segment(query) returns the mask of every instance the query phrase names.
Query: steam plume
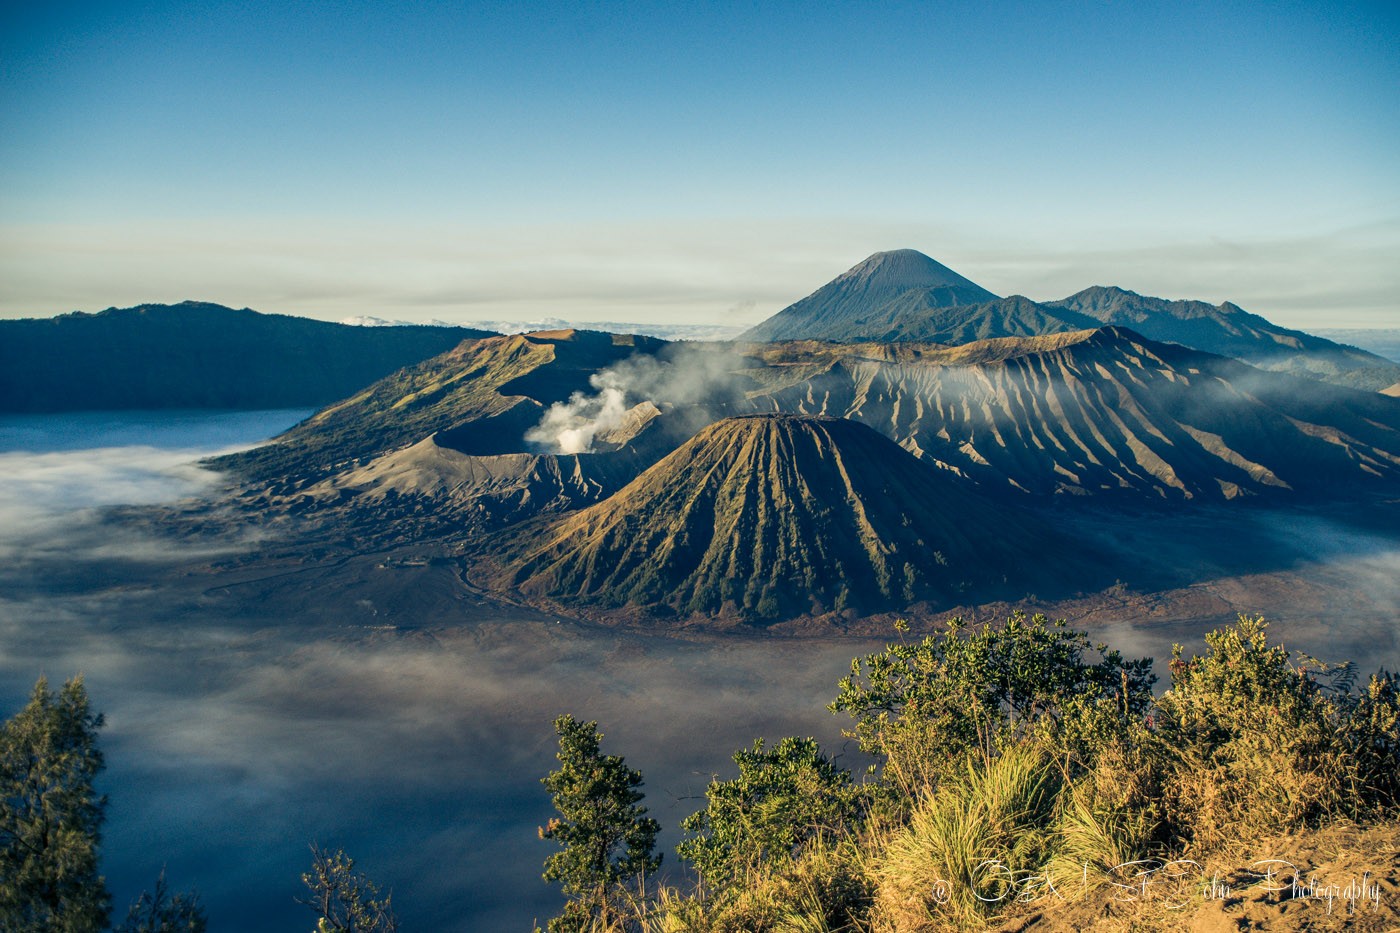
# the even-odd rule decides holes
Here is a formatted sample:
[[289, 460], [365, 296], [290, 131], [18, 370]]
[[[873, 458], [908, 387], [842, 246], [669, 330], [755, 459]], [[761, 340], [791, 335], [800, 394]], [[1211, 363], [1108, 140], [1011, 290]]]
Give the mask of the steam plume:
[[525, 440], [552, 452], [567, 454], [585, 453], [592, 450], [594, 437], [620, 426], [627, 410], [626, 394], [615, 371], [607, 370], [590, 376], [590, 382], [599, 393], [591, 397], [576, 391], [567, 403], [555, 403], [547, 410], [539, 424], [526, 433]]
[[722, 348], [676, 344], [656, 355], [638, 355], [589, 377], [596, 394], [574, 393], [567, 402], [551, 404], [539, 423], [525, 434], [526, 442], [545, 452], [571, 454], [593, 451], [595, 438], [621, 426], [628, 411], [636, 404], [649, 401], [662, 411], [675, 411], [679, 405], [687, 409], [685, 420], [692, 431], [727, 413], [736, 401], [735, 368], [739, 367], [738, 356]]

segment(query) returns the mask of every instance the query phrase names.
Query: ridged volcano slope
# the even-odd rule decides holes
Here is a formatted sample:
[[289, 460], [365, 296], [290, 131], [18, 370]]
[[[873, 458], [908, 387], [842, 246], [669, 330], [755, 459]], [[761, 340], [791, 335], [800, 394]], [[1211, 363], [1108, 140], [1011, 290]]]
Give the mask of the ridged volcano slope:
[[1052, 309], [1022, 296], [1016, 296], [973, 304], [946, 306], [930, 304], [925, 292], [915, 291], [900, 296], [880, 307], [850, 318], [841, 328], [826, 330], [811, 336], [841, 342], [876, 341], [921, 341], [952, 345], [997, 338], [1033, 336], [1096, 328], [1100, 323], [1092, 318], [1067, 309]]
[[473, 453], [491, 447], [480, 434], [497, 426], [470, 423], [456, 429], [434, 433], [420, 442], [331, 477], [305, 490], [305, 494], [319, 503], [350, 504], [375, 510], [382, 518], [432, 515], [435, 521], [452, 521], [461, 530], [490, 528], [546, 512], [567, 511], [595, 503], [611, 495], [675, 446], [675, 440], [652, 428], [662, 414], [649, 402], [635, 406], [618, 429], [598, 436], [594, 452], [568, 455], [523, 452]]
[[1069, 550], [1038, 522], [989, 502], [963, 482], [922, 463], [869, 428], [848, 420], [784, 415], [730, 417], [709, 426], [606, 501], [543, 526], [525, 526], [500, 547], [501, 571], [481, 574], [488, 585], [512, 588], [528, 598], [609, 608], [631, 605], [656, 613], [700, 614], [771, 620], [850, 607], [869, 611], [924, 600], [942, 606], [1008, 593], [1020, 596], [1054, 574]]
[[911, 451], [972, 478], [989, 490], [1014, 488], [1035, 494], [1118, 494], [1164, 500], [1221, 499], [1272, 493], [1335, 495], [1379, 484], [1391, 490], [1400, 482], [1400, 405], [1393, 399], [1263, 371], [1229, 359], [1150, 341], [1119, 327], [1094, 331], [987, 341], [958, 348], [927, 348], [916, 357], [894, 363], [828, 347], [775, 348], [767, 355], [769, 387], [751, 394], [751, 403], [774, 410], [847, 417], [870, 425]]

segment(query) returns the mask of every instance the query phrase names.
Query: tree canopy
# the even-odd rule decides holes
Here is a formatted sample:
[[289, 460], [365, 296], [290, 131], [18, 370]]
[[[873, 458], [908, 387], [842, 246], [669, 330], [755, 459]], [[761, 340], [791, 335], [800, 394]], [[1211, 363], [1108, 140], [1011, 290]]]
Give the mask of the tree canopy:
[[107, 924], [111, 898], [99, 869], [99, 844], [107, 800], [94, 789], [94, 779], [105, 765], [96, 737], [105, 720], [92, 711], [81, 676], [69, 680], [56, 694], [42, 677], [36, 684], [28, 704], [0, 728], [0, 928], [9, 931], [47, 931], [71, 933], [100, 930]]
[[588, 929], [596, 921], [607, 922], [612, 913], [617, 888], [631, 880], [643, 878], [658, 869], [662, 857], [654, 852], [659, 825], [640, 803], [645, 795], [638, 789], [643, 782], [641, 773], [628, 767], [622, 757], [602, 754], [596, 721], [581, 723], [569, 714], [555, 720], [554, 727], [560, 740], [557, 758], [561, 766], [542, 779], [559, 814], [540, 829], [540, 838], [557, 841], [564, 848], [545, 860], [544, 880], [560, 882], [570, 901], [563, 914], [549, 922], [550, 933], [565, 933]]

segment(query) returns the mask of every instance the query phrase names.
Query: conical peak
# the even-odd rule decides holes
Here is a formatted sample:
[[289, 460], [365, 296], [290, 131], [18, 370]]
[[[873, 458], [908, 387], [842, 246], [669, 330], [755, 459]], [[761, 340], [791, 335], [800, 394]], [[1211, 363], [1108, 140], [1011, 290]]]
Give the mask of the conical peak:
[[919, 302], [930, 307], [948, 307], [996, 300], [996, 296], [924, 254], [911, 248], [874, 254], [809, 295], [745, 333], [742, 339], [758, 341], [805, 339], [845, 339], [852, 327], [858, 327], [898, 299], [917, 294]]
[[858, 279], [868, 284], [873, 283], [886, 287], [902, 289], [929, 288], [943, 286], [976, 287], [974, 283], [923, 253], [913, 249], [900, 249], [891, 251], [877, 252], [850, 269], [838, 279]]

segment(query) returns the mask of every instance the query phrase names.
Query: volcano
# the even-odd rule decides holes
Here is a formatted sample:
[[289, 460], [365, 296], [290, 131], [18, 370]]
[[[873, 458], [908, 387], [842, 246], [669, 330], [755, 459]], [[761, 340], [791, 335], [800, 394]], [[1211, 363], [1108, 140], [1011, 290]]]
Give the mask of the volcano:
[[529, 600], [613, 609], [632, 605], [657, 615], [727, 617], [761, 622], [848, 609], [875, 611], [921, 602], [947, 607], [995, 594], [1024, 595], [1030, 588], [1055, 578], [1057, 560], [1079, 560], [1046, 524], [985, 498], [967, 482], [923, 462], [869, 427], [840, 418], [769, 414], [732, 417], [712, 424], [605, 501], [564, 518], [520, 527], [499, 549], [499, 565], [481, 575], [490, 586], [512, 590]]
[[801, 339], [849, 339], [847, 335], [859, 332], [870, 314], [899, 298], [925, 309], [976, 304], [995, 301], [997, 296], [922, 253], [910, 248], [874, 254], [813, 293], [746, 332], [739, 339], [756, 342]]
[[983, 490], [1169, 503], [1256, 498], [1319, 499], [1371, 490], [1393, 490], [1400, 479], [1400, 408], [1392, 398], [1257, 369], [1227, 358], [1148, 340], [1125, 328], [1107, 327], [1089, 331], [983, 341], [954, 348], [906, 346], [909, 359], [869, 354], [863, 346], [774, 345], [769, 352], [768, 386], [749, 395], [752, 403], [779, 411], [844, 417], [867, 423], [914, 454], [976, 481]]

